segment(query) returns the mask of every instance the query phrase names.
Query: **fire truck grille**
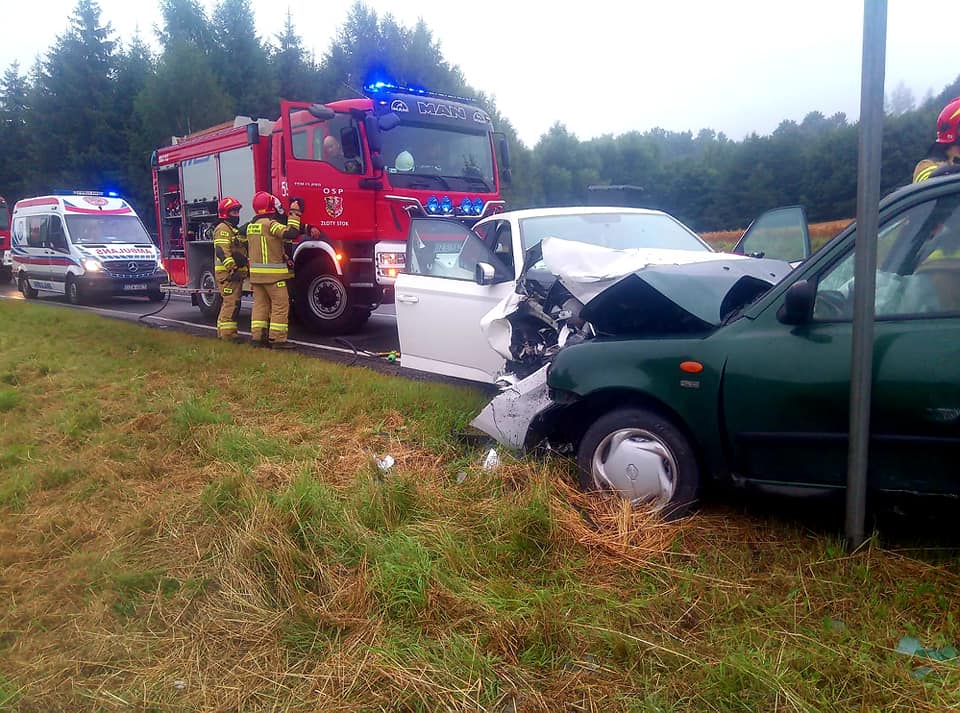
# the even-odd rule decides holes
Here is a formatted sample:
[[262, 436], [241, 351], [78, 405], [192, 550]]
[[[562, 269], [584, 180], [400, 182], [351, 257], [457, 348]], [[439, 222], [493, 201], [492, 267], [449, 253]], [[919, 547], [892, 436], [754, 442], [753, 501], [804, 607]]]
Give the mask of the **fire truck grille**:
[[156, 271], [157, 267], [156, 261], [150, 260], [109, 260], [103, 262], [104, 268], [110, 275], [120, 277], [142, 277], [151, 275]]

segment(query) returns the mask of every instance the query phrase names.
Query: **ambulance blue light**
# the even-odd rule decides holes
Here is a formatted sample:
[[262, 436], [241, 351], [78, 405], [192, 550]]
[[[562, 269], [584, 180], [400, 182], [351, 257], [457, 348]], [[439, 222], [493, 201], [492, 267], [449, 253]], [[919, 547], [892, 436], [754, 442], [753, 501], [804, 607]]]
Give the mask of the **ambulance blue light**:
[[444, 214], [448, 214], [453, 212], [453, 204], [451, 198], [448, 196], [444, 196], [441, 201], [440, 205], [441, 209]]
[[483, 211], [484, 207], [484, 201], [480, 198], [475, 198], [473, 204], [473, 212], [477, 215], [481, 215]]
[[115, 191], [108, 191], [106, 195], [109, 197], [115, 197], [113, 198], [119, 197], [119, 193]]
[[440, 202], [436, 196], [430, 196], [427, 201], [426, 208], [428, 213], [433, 214], [437, 214], [440, 209]]

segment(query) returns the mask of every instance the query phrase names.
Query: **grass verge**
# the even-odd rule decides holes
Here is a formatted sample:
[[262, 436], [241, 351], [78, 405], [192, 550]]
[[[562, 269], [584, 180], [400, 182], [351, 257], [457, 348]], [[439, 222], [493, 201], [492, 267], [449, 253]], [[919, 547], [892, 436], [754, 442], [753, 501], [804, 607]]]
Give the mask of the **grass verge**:
[[[946, 710], [960, 706], [960, 666], [896, 653], [898, 639], [909, 634], [930, 649], [960, 642], [960, 566], [952, 550], [921, 558], [881, 547], [876, 539], [855, 555], [844, 554], [836, 539], [781, 520], [711, 508], [673, 525], [581, 495], [568, 485], [567, 464], [512, 461], [490, 474], [479, 468], [483, 453], [467, 450], [449, 435], [468, 421], [485, 400], [472, 390], [415, 382], [292, 355], [263, 352], [119, 323], [72, 311], [0, 302], [0, 514], [0, 710], [516, 710], [695, 711]], [[389, 452], [397, 462], [383, 475], [373, 461]]]

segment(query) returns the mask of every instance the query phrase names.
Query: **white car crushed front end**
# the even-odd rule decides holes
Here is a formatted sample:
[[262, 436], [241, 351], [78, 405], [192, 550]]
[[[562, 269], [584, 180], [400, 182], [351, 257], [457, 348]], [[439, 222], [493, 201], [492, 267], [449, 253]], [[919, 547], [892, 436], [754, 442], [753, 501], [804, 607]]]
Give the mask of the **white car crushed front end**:
[[[540, 245], [541, 255], [532, 254], [515, 290], [481, 319], [481, 329], [495, 351], [507, 361], [498, 381], [501, 391], [470, 424], [514, 450], [526, 446], [531, 424], [555, 404], [550, 400], [547, 379], [550, 362], [560, 350], [595, 337], [599, 333], [624, 337], [661, 331], [667, 323], [682, 331], [712, 329], [741, 304], [727, 304], [726, 296], [738, 285], [745, 301], [751, 301], [791, 271], [788, 263], [721, 253], [652, 249], [615, 250], [572, 241], [547, 238]], [[689, 299], [682, 294], [695, 284], [697, 296]], [[615, 289], [622, 290], [616, 299], [603, 299]], [[624, 321], [620, 311], [639, 314]], [[653, 305], [664, 314], [651, 315]]]

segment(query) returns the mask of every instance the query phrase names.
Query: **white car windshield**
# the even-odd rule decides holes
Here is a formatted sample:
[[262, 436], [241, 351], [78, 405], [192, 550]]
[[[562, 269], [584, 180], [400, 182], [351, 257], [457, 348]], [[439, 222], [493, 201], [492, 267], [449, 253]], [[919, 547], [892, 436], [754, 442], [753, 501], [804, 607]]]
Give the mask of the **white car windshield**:
[[95, 244], [119, 244], [152, 243], [150, 238], [139, 219], [135, 216], [101, 215], [66, 215], [66, 222], [71, 239], [74, 244], [86, 245]]
[[526, 250], [541, 242], [546, 237], [582, 242], [613, 249], [626, 249], [643, 248], [687, 250], [711, 252], [711, 248], [680, 222], [665, 214], [623, 213], [609, 212], [543, 216], [520, 219], [520, 227], [523, 245]]

